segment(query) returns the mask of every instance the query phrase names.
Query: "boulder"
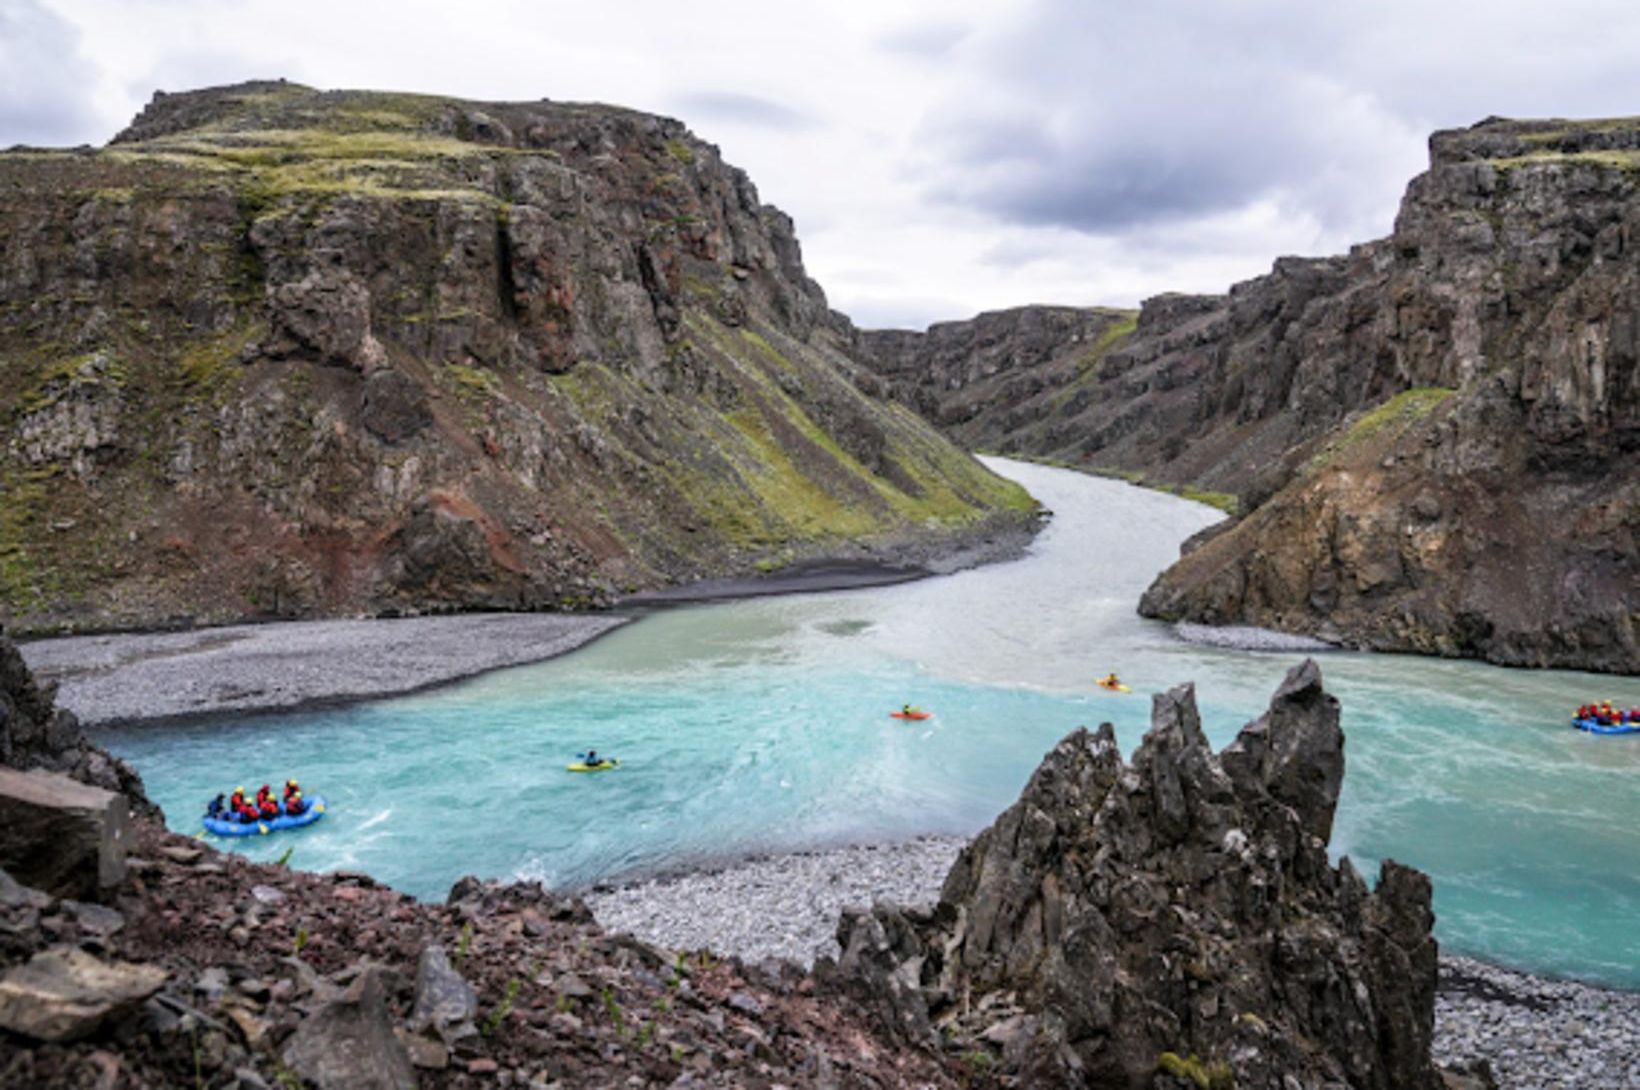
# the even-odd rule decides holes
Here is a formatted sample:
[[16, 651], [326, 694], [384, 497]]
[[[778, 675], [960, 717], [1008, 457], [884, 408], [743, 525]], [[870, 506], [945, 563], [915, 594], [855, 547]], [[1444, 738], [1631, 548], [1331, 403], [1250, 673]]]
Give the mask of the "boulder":
[[285, 1064], [321, 1090], [413, 1090], [416, 1079], [409, 1055], [395, 1033], [387, 1006], [379, 969], [368, 965], [340, 997], [327, 1002], [301, 1023], [281, 1053]]
[[157, 992], [166, 982], [167, 972], [160, 967], [101, 960], [77, 948], [61, 947], [45, 951], [0, 976], [0, 1027], [39, 1041], [58, 1042], [77, 1040], [93, 1033], [103, 1024], [131, 1010]]
[[1289, 672], [1266, 713], [1216, 756], [1202, 731], [1190, 686], [1155, 697], [1151, 729], [1129, 763], [1123, 760], [1111, 725], [1073, 732], [1049, 754], [1016, 803], [966, 849], [952, 868], [935, 911], [911, 913], [886, 905], [844, 915], [838, 931], [842, 959], [816, 968], [822, 986], [843, 994], [894, 1038], [933, 1048], [951, 1040], [988, 1054], [998, 1073], [1022, 1085], [1149, 1086], [1159, 1074], [1245, 1089], [1340, 1085], [1377, 1090], [1430, 1090], [1439, 1084], [1430, 1060], [1436, 974], [1430, 882], [1422, 873], [1388, 861], [1373, 892], [1346, 859], [1330, 865], [1325, 850], [1344, 770], [1338, 702], [1324, 691], [1316, 664], [1307, 662]]
[[38, 685], [13, 641], [0, 632], [0, 766], [21, 770], [40, 769], [62, 773], [78, 781], [125, 795], [133, 812], [163, 822], [162, 810], [147, 798], [140, 776], [125, 762], [88, 743], [74, 714], [55, 706], [56, 684]]
[[478, 1012], [478, 1002], [474, 990], [462, 976], [451, 967], [445, 949], [437, 943], [425, 947], [420, 956], [415, 987], [415, 999], [409, 1025], [413, 1031], [424, 1032], [431, 1029], [447, 1044], [477, 1035], [473, 1022]]
[[40, 927], [41, 913], [51, 905], [53, 899], [40, 891], [19, 885], [4, 869], [0, 869], [0, 966], [24, 959], [36, 952], [43, 943]]
[[128, 805], [123, 795], [82, 784], [60, 774], [37, 771], [23, 773], [0, 767], [0, 865], [10, 872], [18, 881], [58, 897], [88, 900], [124, 879]]

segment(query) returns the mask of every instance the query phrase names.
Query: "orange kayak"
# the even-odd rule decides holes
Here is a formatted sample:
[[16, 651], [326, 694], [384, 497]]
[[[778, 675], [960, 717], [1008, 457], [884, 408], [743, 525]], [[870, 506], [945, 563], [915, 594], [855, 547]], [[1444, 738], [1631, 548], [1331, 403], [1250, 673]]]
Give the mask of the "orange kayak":
[[933, 713], [919, 710], [910, 712], [896, 711], [889, 713], [890, 717], [905, 720], [925, 720], [931, 718]]

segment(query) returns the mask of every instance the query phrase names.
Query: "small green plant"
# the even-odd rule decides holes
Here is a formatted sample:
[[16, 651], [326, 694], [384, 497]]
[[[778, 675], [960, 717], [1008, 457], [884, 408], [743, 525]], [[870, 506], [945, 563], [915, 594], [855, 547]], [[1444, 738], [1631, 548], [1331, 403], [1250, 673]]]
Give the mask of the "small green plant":
[[508, 980], [502, 1000], [486, 1020], [481, 1028], [482, 1035], [487, 1037], [492, 1035], [510, 1013], [512, 1009], [522, 982], [516, 977]]
[[471, 920], [464, 922], [456, 952], [452, 960], [453, 966], [459, 971], [469, 954], [473, 935], [473, 926]]
[[576, 1007], [576, 1000], [572, 997], [566, 994], [560, 993], [555, 1001], [554, 1008], [558, 1013], [570, 1013], [574, 1011]]
[[680, 139], [674, 139], [667, 144], [667, 152], [677, 162], [687, 165], [694, 163], [694, 153], [691, 147], [684, 141]]
[[309, 933], [305, 927], [299, 926], [296, 931], [293, 943], [293, 956], [299, 957], [303, 949], [308, 943], [310, 937]]
[[189, 1030], [194, 1068], [194, 1078], [196, 1090], [205, 1090], [205, 1082], [203, 1076], [202, 1051], [198, 1041], [197, 1024], [190, 1024]]
[[655, 1028], [655, 1023], [646, 1021], [642, 1024], [637, 1037], [638, 1048], [643, 1049], [647, 1048], [653, 1037]]
[[1205, 1062], [1193, 1054], [1183, 1059], [1177, 1053], [1162, 1052], [1158, 1058], [1158, 1068], [1169, 1075], [1192, 1082], [1201, 1090], [1234, 1090], [1235, 1080], [1230, 1066], [1223, 1061]]
[[282, 868], [287, 868], [294, 852], [294, 847], [290, 845], [275, 862], [275, 865]]
[[619, 1003], [614, 997], [611, 989], [606, 986], [602, 992], [602, 999], [603, 1005], [618, 1033], [625, 1033], [624, 1013]]
[[655, 999], [653, 1005], [655, 1009], [662, 1012], [668, 1012], [671, 1008], [671, 1001], [665, 996], [660, 996]]
[[276, 1083], [285, 1090], [304, 1090], [302, 1079], [294, 1072], [287, 1068], [282, 1064], [278, 1064], [275, 1069], [274, 1078]]

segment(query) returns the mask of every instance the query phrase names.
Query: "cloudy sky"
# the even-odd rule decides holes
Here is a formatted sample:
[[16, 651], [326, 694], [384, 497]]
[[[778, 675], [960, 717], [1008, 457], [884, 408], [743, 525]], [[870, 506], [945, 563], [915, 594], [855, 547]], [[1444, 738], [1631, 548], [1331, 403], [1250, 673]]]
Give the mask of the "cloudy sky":
[[601, 100], [679, 117], [751, 174], [763, 197], [794, 215], [809, 267], [836, 306], [864, 325], [914, 325], [1027, 302], [1130, 305], [1161, 290], [1221, 291], [1286, 253], [1327, 254], [1388, 232], [1404, 183], [1423, 166], [1428, 131], [1503, 116], [1611, 116], [1640, 112], [1640, 5], [1628, 0], [1492, 0], [1483, 6], [1427, 0], [748, 0], [440, 0], [0, 0], [0, 145], [104, 143], [153, 93], [276, 75], [317, 86], [415, 90], [482, 99]]

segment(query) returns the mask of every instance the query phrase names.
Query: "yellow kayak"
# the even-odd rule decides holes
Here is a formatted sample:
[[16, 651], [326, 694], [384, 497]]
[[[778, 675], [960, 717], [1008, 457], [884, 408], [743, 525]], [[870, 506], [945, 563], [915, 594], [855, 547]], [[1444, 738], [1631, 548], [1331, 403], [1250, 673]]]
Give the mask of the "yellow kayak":
[[620, 762], [616, 759], [603, 759], [595, 764], [590, 765], [581, 760], [566, 766], [566, 770], [572, 772], [597, 772], [609, 770], [618, 767]]
[[1109, 692], [1130, 693], [1132, 690], [1130, 686], [1121, 683], [1109, 684], [1101, 680], [1097, 683], [1099, 687]]

